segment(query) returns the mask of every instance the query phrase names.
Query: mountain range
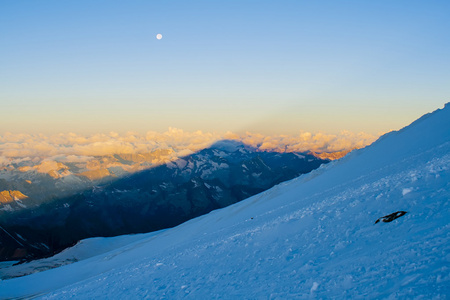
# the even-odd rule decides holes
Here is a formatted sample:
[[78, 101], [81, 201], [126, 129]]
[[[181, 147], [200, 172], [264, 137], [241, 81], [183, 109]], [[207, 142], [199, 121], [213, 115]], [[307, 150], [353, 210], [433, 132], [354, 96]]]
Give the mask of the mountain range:
[[[328, 162], [309, 154], [293, 153], [261, 152], [252, 147], [236, 141], [225, 140], [217, 142], [210, 147], [199, 152], [120, 177], [107, 177], [84, 179], [84, 184], [75, 184], [71, 187], [70, 182], [80, 183], [80, 173], [83, 177], [87, 170], [73, 175], [73, 166], [69, 169], [70, 164], [54, 163], [41, 163], [36, 167], [47, 172], [43, 175], [38, 172], [28, 174], [28, 180], [34, 175], [32, 188], [25, 190], [26, 194], [16, 190], [9, 190], [2, 192], [10, 198], [4, 198], [0, 219], [1, 230], [0, 259], [31, 259], [51, 255], [85, 238], [147, 232], [175, 226], [187, 220], [237, 202], [263, 191], [279, 183], [308, 172]], [[118, 155], [113, 157], [121, 163], [131, 165], [137, 162], [147, 162], [149, 157]], [[167, 158], [170, 152], [159, 153], [159, 160], [163, 157]], [[111, 157], [102, 158], [103, 163], [111, 163]]]

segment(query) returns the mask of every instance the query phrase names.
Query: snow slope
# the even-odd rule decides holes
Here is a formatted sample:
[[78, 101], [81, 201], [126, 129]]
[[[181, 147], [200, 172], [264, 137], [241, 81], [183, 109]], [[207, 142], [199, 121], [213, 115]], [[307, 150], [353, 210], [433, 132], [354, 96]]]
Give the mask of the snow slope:
[[40, 259], [18, 264], [20, 261], [8, 261], [0, 263], [0, 279], [8, 279], [27, 275], [58, 267], [69, 264], [108, 252], [114, 249], [116, 249], [147, 237], [157, 234], [159, 232], [152, 232], [145, 234], [141, 234], [125, 235], [105, 238], [101, 237], [84, 239], [80, 241], [75, 245], [51, 257]]
[[[263, 193], [223, 209], [217, 210], [171, 229], [148, 236], [122, 247], [63, 267], [0, 282], [0, 299], [36, 296], [45, 299], [146, 299], [180, 299], [212, 299], [361, 298], [407, 298], [444, 299], [450, 297], [450, 214], [449, 210], [450, 164], [450, 104], [445, 108], [426, 115], [402, 130], [385, 135], [369, 147], [354, 152], [309, 174], [279, 185]], [[391, 222], [374, 224], [376, 219], [400, 210], [407, 211], [406, 215]]]

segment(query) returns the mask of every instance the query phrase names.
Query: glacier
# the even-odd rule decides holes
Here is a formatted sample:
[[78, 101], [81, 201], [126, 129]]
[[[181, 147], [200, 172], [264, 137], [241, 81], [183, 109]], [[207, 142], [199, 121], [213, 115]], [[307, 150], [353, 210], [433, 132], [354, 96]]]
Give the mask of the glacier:
[[[426, 115], [399, 131], [388, 133], [366, 148], [357, 150], [310, 173], [276, 186], [262, 193], [230, 206], [191, 220], [171, 229], [138, 236], [123, 237], [117, 248], [109, 248], [94, 255], [81, 255], [77, 262], [27, 276], [0, 281], [0, 298], [79, 299], [238, 299], [385, 298], [390, 299], [407, 298], [444, 299], [450, 296], [450, 215], [449, 211], [450, 161], [450, 103], [443, 108]], [[375, 220], [398, 211], [407, 211], [405, 215], [388, 223], [380, 222], [375, 225]], [[75, 256], [83, 248], [68, 250]], [[108, 243], [108, 239], [96, 239], [96, 243]]]

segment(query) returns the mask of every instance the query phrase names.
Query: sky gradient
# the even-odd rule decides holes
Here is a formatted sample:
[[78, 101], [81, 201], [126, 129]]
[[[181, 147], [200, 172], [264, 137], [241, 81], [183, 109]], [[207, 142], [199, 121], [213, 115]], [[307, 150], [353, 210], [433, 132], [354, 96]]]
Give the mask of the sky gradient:
[[[425, 113], [435, 110], [450, 100], [450, 1], [4, 1], [0, 0], [0, 134], [7, 132], [43, 133], [72, 132], [82, 133], [135, 131], [143, 133], [150, 130], [164, 132], [171, 126], [190, 131], [199, 130], [208, 131], [259, 132], [267, 134], [290, 134], [302, 131], [337, 133], [343, 130], [376, 134], [405, 126]], [[158, 32], [164, 36], [161, 40], [155, 39]]]

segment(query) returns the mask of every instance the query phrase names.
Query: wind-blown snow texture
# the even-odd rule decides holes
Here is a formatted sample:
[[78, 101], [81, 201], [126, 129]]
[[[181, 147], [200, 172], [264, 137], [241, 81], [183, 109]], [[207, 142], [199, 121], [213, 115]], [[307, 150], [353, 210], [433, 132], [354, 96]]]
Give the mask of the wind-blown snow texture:
[[[175, 228], [149, 235], [124, 247], [69, 265], [20, 278], [0, 282], [0, 298], [40, 295], [45, 299], [64, 299], [68, 298], [93, 299], [181, 298], [198, 299], [222, 298], [227, 299], [346, 298], [447, 298], [450, 294], [450, 215], [449, 211], [450, 153], [450, 104], [443, 109], [425, 116], [398, 132], [389, 133], [367, 148], [353, 152], [345, 158], [236, 204], [187, 222]], [[408, 214], [388, 223], [373, 224], [378, 218], [402, 210]]]

